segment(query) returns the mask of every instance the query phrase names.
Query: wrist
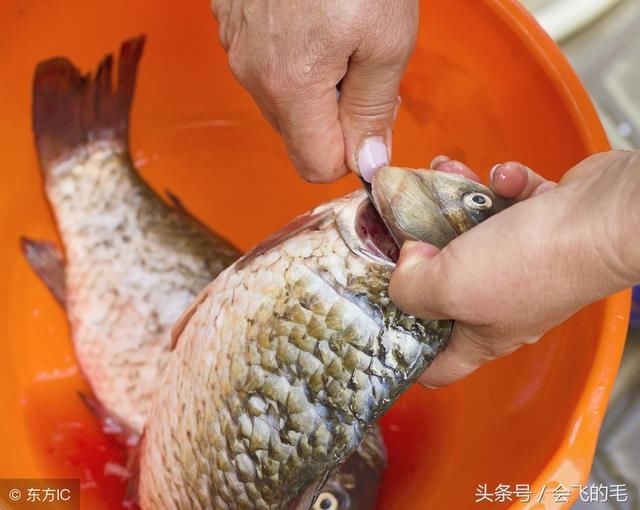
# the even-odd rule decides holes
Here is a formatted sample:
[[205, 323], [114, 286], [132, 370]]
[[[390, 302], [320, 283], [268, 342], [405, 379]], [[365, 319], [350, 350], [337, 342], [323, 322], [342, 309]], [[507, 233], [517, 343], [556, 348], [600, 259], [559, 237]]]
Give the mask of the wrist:
[[[609, 254], [610, 264], [618, 269], [620, 275], [624, 280], [627, 288], [640, 283], [640, 151], [623, 153], [621, 168], [611, 168], [610, 172], [615, 174], [614, 200], [609, 202], [609, 207], [613, 212], [609, 227], [611, 248]], [[606, 188], [601, 185], [602, 193], [606, 192]]]
[[590, 172], [588, 168], [580, 179], [572, 180], [569, 186], [577, 189], [571, 193], [579, 204], [575, 209], [576, 219], [582, 227], [576, 238], [584, 240], [586, 244], [583, 248], [592, 258], [584, 268], [597, 268], [594, 276], [600, 286], [596, 289], [604, 296], [634, 285], [640, 282], [640, 242], [636, 241], [640, 224], [640, 152], [628, 152], [616, 151], [597, 156]]

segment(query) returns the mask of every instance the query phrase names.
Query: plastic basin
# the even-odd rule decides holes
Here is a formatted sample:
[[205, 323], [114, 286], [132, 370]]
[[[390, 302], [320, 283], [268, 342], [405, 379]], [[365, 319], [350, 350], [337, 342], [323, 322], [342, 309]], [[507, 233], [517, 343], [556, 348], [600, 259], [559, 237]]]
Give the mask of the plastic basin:
[[[3, 345], [0, 360], [0, 477], [80, 477], [83, 509], [119, 509], [124, 484], [109, 468], [123, 460], [123, 451], [102, 433], [75, 393], [88, 390], [76, 365], [64, 314], [19, 255], [18, 236], [57, 239], [56, 228], [44, 197], [30, 130], [31, 77], [37, 61], [62, 54], [89, 71], [106, 52], [118, 49], [120, 41], [143, 32], [149, 35], [133, 107], [132, 144], [134, 157], [144, 175], [158, 191], [168, 189], [180, 196], [192, 211], [243, 248], [250, 247], [303, 210], [358, 186], [353, 177], [327, 187], [303, 183], [293, 172], [281, 142], [230, 73], [206, 2], [61, 1], [57, 2], [7, 0], [0, 5], [0, 57], [4, 70], [0, 79], [0, 139], [3, 167], [0, 194], [0, 324]], [[391, 462], [384, 479], [380, 509], [474, 509], [477, 484], [529, 484], [535, 496], [544, 484], [568, 486], [584, 482], [591, 465], [596, 438], [620, 358], [628, 321], [629, 293], [622, 293], [585, 309], [537, 343], [484, 368], [462, 382], [434, 392], [415, 387], [382, 419]], [[402, 87], [403, 105], [395, 132], [394, 163], [424, 167], [435, 155], [445, 154], [462, 159], [485, 174], [495, 162], [518, 158], [554, 180], [586, 155], [609, 147], [600, 124], [586, 93], [558, 49], [516, 2], [504, 0], [429, 0], [423, 2], [420, 39]], [[503, 501], [490, 506], [544, 508], [562, 506], [549, 495], [540, 502]]]

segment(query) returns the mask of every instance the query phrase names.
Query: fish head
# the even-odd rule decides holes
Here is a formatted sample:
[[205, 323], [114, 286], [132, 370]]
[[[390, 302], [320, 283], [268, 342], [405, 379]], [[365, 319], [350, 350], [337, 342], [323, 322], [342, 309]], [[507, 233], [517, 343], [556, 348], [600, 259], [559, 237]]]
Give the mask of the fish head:
[[510, 205], [510, 201], [497, 196], [488, 187], [459, 175], [432, 170], [416, 170], [398, 167], [384, 167], [376, 172], [372, 181], [373, 204], [363, 193], [358, 195], [359, 199], [353, 226], [343, 222], [342, 235], [352, 249], [371, 258], [393, 265], [399, 254], [398, 245], [408, 240], [427, 242], [439, 248], [446, 246], [451, 240]]
[[384, 167], [375, 174], [372, 184], [372, 192], [376, 208], [394, 237], [400, 242], [411, 240], [427, 242], [441, 249], [456, 237], [508, 206], [510, 202], [497, 196], [487, 187], [479, 183], [455, 174], [431, 170], [413, 170], [396, 167]]
[[322, 486], [310, 510], [370, 510], [376, 507], [383, 472], [387, 465], [387, 455], [380, 427], [375, 425], [366, 436], [358, 448]]
[[[348, 474], [342, 473], [332, 478], [326, 482], [310, 510], [368, 510], [374, 508], [378, 497], [378, 485], [381, 473], [366, 473]], [[374, 480], [369, 480], [370, 475], [376, 476]], [[373, 486], [366, 483], [373, 481]]]

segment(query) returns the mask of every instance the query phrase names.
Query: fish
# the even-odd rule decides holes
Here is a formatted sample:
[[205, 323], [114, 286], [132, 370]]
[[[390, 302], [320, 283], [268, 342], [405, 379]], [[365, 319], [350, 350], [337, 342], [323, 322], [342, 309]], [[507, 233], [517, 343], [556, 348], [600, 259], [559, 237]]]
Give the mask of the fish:
[[[241, 251], [190, 213], [178, 197], [167, 191], [166, 201], [147, 184], [134, 166], [129, 147], [129, 119], [138, 66], [145, 40], [142, 36], [123, 42], [118, 61], [118, 80], [113, 84], [113, 55], [105, 56], [94, 75], [83, 75], [68, 59], [59, 57], [40, 62], [35, 71], [33, 93], [33, 124], [35, 143], [44, 181], [46, 195], [52, 207], [64, 247], [64, 254], [50, 241], [21, 238], [21, 246], [28, 263], [67, 312], [78, 362], [95, 396], [80, 395], [106, 431], [132, 450], [133, 456], [162, 373], [171, 355], [171, 329], [176, 320], [206, 285], [241, 256]], [[375, 427], [348, 461], [326, 483], [314, 504], [324, 510], [367, 510], [375, 507], [381, 475], [386, 465], [386, 452], [380, 429]]]
[[121, 47], [117, 83], [113, 87], [113, 58], [109, 55], [101, 61], [93, 79], [83, 75], [65, 58], [54, 58], [41, 63], [36, 68], [33, 86], [33, 130], [47, 198], [52, 207], [64, 246], [65, 260], [58, 272], [64, 275], [64, 301], [70, 325], [76, 356], [95, 395], [108, 412], [117, 417], [137, 432], [141, 433], [151, 399], [170, 354], [170, 330], [179, 315], [211, 280], [238, 257], [239, 251], [226, 240], [212, 232], [174, 201], [173, 207], [162, 200], [140, 176], [134, 167], [128, 145], [129, 115], [137, 67], [145, 40], [138, 38], [127, 42]]
[[173, 333], [175, 349], [154, 399], [140, 446], [138, 494], [142, 509], [185, 510], [190, 508], [292, 510], [307, 509], [328, 477], [356, 450], [371, 429], [398, 398], [409, 388], [445, 347], [451, 331], [452, 321], [413, 317], [401, 311], [389, 297], [388, 286], [399, 254], [395, 239], [424, 241], [443, 248], [452, 240], [510, 205], [481, 184], [450, 173], [388, 166], [377, 171], [372, 182], [372, 202], [363, 189], [321, 205], [305, 213], [248, 252], [211, 282], [177, 321]]

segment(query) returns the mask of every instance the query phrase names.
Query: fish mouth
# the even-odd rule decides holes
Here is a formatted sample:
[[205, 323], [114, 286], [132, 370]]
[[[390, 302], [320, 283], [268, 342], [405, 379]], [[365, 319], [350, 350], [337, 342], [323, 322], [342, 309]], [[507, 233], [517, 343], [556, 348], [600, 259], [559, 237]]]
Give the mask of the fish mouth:
[[[371, 184], [370, 199], [361, 203], [356, 216], [356, 231], [365, 250], [371, 254], [395, 263], [398, 259], [401, 246], [406, 240], [419, 240], [428, 241], [436, 245], [446, 244], [455, 234], [450, 224], [444, 216], [442, 202], [434, 188], [433, 177], [431, 173], [415, 171], [403, 168], [387, 166], [379, 169], [375, 174]], [[446, 242], [433, 236], [446, 231]], [[416, 230], [424, 229], [427, 236]]]
[[383, 222], [390, 231], [393, 238], [397, 239], [399, 243], [409, 240], [427, 242], [441, 248], [458, 235], [447, 213], [448, 208], [447, 197], [439, 191], [439, 187], [447, 182], [451, 177], [440, 172], [419, 170], [388, 166], [378, 170], [372, 181], [372, 192], [375, 208], [383, 219]]
[[[362, 246], [368, 254], [396, 263], [399, 255], [399, 248], [406, 241], [422, 241], [441, 249], [458, 236], [510, 204], [498, 197], [486, 186], [458, 175], [432, 170], [414, 170], [407, 168], [386, 166], [379, 169], [372, 179], [370, 196], [373, 200], [366, 200], [360, 205], [356, 215], [356, 231]], [[483, 199], [484, 203], [473, 203], [468, 199], [475, 196]]]
[[399, 257], [400, 249], [395, 240], [372, 201], [368, 198], [359, 205], [356, 215], [355, 222], [355, 229], [363, 249], [378, 258], [381, 258], [396, 263]]

